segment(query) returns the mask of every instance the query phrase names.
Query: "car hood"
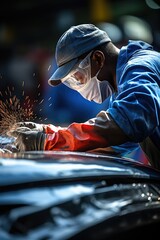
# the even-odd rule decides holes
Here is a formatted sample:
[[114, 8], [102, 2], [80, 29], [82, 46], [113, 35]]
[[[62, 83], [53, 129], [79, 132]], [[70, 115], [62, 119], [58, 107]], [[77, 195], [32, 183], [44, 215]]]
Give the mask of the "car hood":
[[146, 225], [151, 222], [160, 221], [160, 172], [150, 167], [126, 158], [120, 158], [116, 156], [85, 153], [69, 152], [27, 152], [19, 154], [4, 154], [0, 161], [0, 239], [7, 240], [26, 240], [30, 239], [34, 240], [47, 239], [62, 240], [100, 239], [114, 239], [115, 234], [118, 234], [140, 226]]
[[0, 185], [1, 187], [9, 185], [26, 183], [31, 181], [50, 180], [58, 181], [63, 181], [80, 179], [91, 178], [89, 179], [100, 178], [105, 178], [109, 180], [118, 179], [122, 179], [125, 181], [129, 181], [129, 179], [134, 179], [149, 180], [160, 181], [160, 172], [154, 169], [147, 165], [140, 163], [128, 158], [124, 158], [111, 155], [105, 155], [88, 153], [70, 152], [60, 151], [62, 152], [51, 151], [45, 152], [28, 152], [16, 154], [5, 154], [0, 160]]

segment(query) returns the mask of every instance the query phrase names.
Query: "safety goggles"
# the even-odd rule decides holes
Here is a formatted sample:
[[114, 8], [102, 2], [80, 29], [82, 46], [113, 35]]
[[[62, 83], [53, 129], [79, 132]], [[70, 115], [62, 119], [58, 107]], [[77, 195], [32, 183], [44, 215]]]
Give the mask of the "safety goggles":
[[65, 78], [61, 79], [62, 83], [68, 87], [75, 90], [79, 90], [83, 88], [89, 80], [91, 77], [91, 63], [90, 58], [93, 51], [91, 51], [84, 59], [79, 62], [78, 63], [74, 68]]

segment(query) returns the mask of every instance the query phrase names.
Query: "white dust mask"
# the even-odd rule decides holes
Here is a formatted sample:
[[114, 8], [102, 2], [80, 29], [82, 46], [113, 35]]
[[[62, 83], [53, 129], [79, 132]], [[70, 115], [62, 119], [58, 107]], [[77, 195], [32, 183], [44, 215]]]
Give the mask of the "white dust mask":
[[108, 97], [113, 94], [113, 89], [109, 82], [105, 80], [103, 81], [99, 81], [97, 77], [98, 73], [99, 75], [99, 70], [95, 77], [89, 79], [85, 85], [85, 86], [78, 90], [77, 91], [85, 98], [90, 101], [93, 101], [100, 104], [101, 103]]
[[[92, 53], [91, 51], [85, 58], [85, 59], [80, 62], [76, 67], [71, 74], [70, 74], [64, 79], [62, 79], [62, 82], [67, 86], [77, 91], [86, 99], [90, 101], [93, 101], [97, 103], [101, 103], [108, 97], [113, 93], [113, 89], [109, 82], [105, 80], [106, 81], [99, 81], [97, 77], [101, 69], [99, 70], [95, 76], [91, 78], [91, 68], [90, 57]], [[83, 81], [82, 79], [77, 77], [78, 74], [82, 76], [83, 76]]]

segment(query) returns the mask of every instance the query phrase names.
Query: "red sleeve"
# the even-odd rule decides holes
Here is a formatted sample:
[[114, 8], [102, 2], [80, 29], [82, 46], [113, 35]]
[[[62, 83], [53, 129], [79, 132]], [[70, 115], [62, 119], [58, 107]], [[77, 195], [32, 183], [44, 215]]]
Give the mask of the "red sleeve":
[[99, 135], [95, 129], [95, 126], [86, 122], [87, 123], [73, 123], [66, 128], [56, 127], [53, 125], [46, 125], [45, 127], [46, 137], [47, 135], [45, 142], [44, 150], [52, 150], [59, 151], [57, 150], [72, 151], [85, 151], [93, 149], [99, 147], [108, 147], [108, 142], [106, 137]]

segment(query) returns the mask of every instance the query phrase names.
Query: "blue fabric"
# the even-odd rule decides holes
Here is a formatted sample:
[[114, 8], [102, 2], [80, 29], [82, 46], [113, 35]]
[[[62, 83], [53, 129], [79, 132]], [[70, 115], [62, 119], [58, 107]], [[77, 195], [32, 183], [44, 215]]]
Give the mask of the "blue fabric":
[[[132, 41], [130, 40], [127, 46], [121, 48], [118, 59], [116, 73], [117, 77], [118, 93], [110, 99], [110, 105], [108, 111], [112, 117], [119, 126], [131, 140], [136, 143], [143, 141], [147, 136], [150, 136], [155, 145], [160, 149], [160, 127], [159, 123], [160, 115], [160, 53], [153, 50], [152, 46], [144, 42], [140, 41]], [[126, 145], [128, 149], [127, 143], [120, 146], [114, 147], [118, 151], [119, 148], [123, 153]], [[131, 144], [131, 148], [138, 145]]]

